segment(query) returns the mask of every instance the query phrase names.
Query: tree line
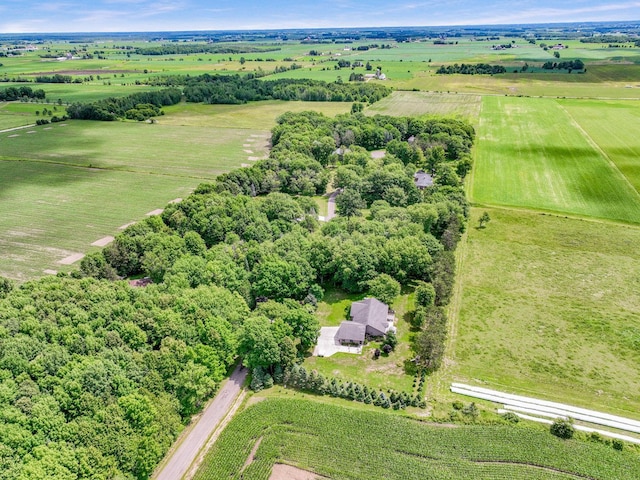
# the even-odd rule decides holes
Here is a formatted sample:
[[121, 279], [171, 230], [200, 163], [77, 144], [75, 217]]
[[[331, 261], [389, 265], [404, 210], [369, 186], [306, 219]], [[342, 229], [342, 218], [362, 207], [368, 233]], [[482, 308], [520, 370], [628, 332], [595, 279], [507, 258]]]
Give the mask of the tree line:
[[13, 101], [20, 100], [25, 98], [32, 99], [37, 99], [44, 100], [46, 97], [46, 92], [42, 89], [37, 89], [35, 90], [28, 86], [21, 86], [19, 87], [9, 87], [4, 89], [0, 89], [0, 101]]
[[67, 115], [72, 119], [110, 121], [127, 118], [139, 120], [144, 120], [160, 114], [160, 107], [179, 103], [182, 98], [182, 92], [175, 87], [158, 91], [141, 92], [122, 97], [112, 97], [88, 103], [73, 103], [67, 107]]
[[579, 59], [574, 60], [558, 62], [546, 61], [542, 66], [543, 69], [550, 70], [556, 69], [561, 70], [566, 70], [570, 71], [575, 70], [585, 70], [585, 65], [583, 61]]
[[247, 45], [231, 45], [227, 44], [223, 45], [209, 43], [207, 44], [196, 44], [170, 43], [159, 46], [142, 47], [133, 49], [133, 53], [141, 55], [151, 56], [168, 55], [184, 55], [204, 53], [211, 54], [230, 54], [253, 53], [262, 53], [282, 50], [280, 47], [272, 46], [264, 46], [260, 47]]
[[501, 65], [492, 65], [483, 63], [473, 64], [457, 64], [445, 66], [441, 66], [436, 72], [438, 74], [466, 74], [470, 75], [481, 74], [486, 74], [490, 75], [506, 73], [506, 68]]
[[201, 102], [215, 104], [241, 104], [249, 101], [264, 100], [311, 101], [360, 102], [373, 103], [390, 94], [392, 89], [384, 86], [371, 84], [355, 85], [336, 82], [331, 83], [307, 79], [282, 79], [261, 81], [249, 75], [244, 77], [237, 75], [213, 75], [205, 74], [199, 77], [184, 78], [184, 95], [188, 102]]

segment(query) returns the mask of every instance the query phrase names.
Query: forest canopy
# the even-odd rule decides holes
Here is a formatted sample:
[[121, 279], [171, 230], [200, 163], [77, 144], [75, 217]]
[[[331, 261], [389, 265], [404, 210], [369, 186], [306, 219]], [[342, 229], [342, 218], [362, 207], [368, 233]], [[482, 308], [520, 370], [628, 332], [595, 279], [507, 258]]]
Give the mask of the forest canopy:
[[[263, 388], [281, 380], [287, 372], [292, 372], [316, 342], [319, 326], [314, 309], [328, 286], [351, 292], [366, 292], [385, 281], [417, 286], [417, 363], [427, 370], [437, 368], [447, 326], [443, 309], [451, 295], [455, 263], [453, 253], [469, 212], [461, 181], [472, 166], [469, 154], [475, 133], [467, 122], [439, 117], [423, 119], [347, 114], [329, 118], [313, 112], [283, 114], [272, 133], [273, 148], [268, 159], [223, 175], [199, 188], [182, 202], [168, 205], [160, 216], [152, 216], [123, 230], [109, 246], [82, 259], [80, 271], [30, 282], [14, 288], [9, 281], [0, 284], [0, 479], [146, 479], [189, 419], [215, 391], [239, 356]], [[330, 183], [341, 190], [339, 216], [322, 224], [318, 221], [316, 204], [311, 196], [325, 193]], [[433, 176], [433, 185], [421, 191], [415, 184], [414, 174], [419, 168]], [[149, 276], [154, 283], [143, 288], [132, 287], [123, 279], [133, 276]], [[368, 150], [386, 148], [383, 158], [373, 158]]]

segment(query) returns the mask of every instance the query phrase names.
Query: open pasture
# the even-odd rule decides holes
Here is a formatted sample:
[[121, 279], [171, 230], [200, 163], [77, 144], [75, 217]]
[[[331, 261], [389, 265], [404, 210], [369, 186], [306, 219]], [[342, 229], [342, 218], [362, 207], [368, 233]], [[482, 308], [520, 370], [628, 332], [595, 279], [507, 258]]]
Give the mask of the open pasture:
[[[629, 226], [514, 210], [473, 208], [466, 242], [462, 248], [458, 278], [461, 294], [452, 358], [446, 368], [448, 381], [470, 382], [476, 385], [558, 401], [640, 419], [640, 373], [637, 367], [640, 357], [640, 280], [638, 276], [640, 269], [640, 227]], [[483, 230], [475, 228], [483, 211], [487, 211], [492, 219]]]
[[[470, 191], [472, 200], [478, 203], [530, 208], [635, 223], [640, 223], [640, 195], [592, 137], [579, 124], [580, 119], [575, 117], [557, 100], [502, 97], [484, 97], [478, 135], [476, 162]], [[625, 132], [618, 135], [628, 140], [631, 135]]]
[[452, 115], [461, 117], [473, 123], [477, 123], [480, 111], [481, 97], [477, 95], [459, 94], [441, 94], [426, 92], [415, 92], [395, 91], [390, 95], [368, 107], [365, 111], [366, 115], [383, 114], [381, 115], [404, 116], [441, 115]]
[[275, 463], [286, 463], [337, 480], [353, 480], [383, 478], [387, 480], [480, 478], [487, 479], [564, 479], [591, 478], [624, 480], [637, 477], [637, 457], [629, 452], [619, 452], [606, 445], [573, 440], [563, 441], [549, 434], [545, 429], [510, 425], [476, 426], [428, 424], [377, 409], [358, 409], [306, 400], [280, 399], [264, 400], [248, 408], [233, 419], [207, 454], [195, 476], [195, 480], [224, 479], [267, 480]]

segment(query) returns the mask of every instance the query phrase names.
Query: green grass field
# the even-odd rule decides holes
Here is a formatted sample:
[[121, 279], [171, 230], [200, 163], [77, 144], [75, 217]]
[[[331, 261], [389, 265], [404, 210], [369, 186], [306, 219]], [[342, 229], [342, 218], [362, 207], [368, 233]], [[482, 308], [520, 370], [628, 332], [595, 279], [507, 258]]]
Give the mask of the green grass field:
[[[473, 212], [466, 242], [462, 244], [459, 278], [461, 295], [452, 360], [446, 375], [449, 380], [476, 383], [500, 390], [507, 390], [632, 417], [640, 418], [640, 372], [637, 367], [640, 357], [640, 299], [638, 295], [640, 263], [640, 228], [515, 210], [475, 208]], [[491, 220], [484, 229], [477, 229], [477, 219], [484, 210], [490, 214]]]
[[373, 408], [363, 409], [319, 403], [315, 401], [286, 399], [267, 399], [249, 407], [233, 419], [207, 454], [195, 476], [195, 480], [224, 479], [267, 480], [275, 463], [286, 463], [337, 480], [368, 480], [372, 478], [383, 478], [387, 480], [432, 479], [564, 479], [591, 478], [623, 480], [637, 478], [637, 456], [629, 452], [619, 452], [603, 444], [574, 440], [562, 441], [541, 428], [505, 425], [475, 426], [429, 424]]
[[[477, 203], [522, 207], [636, 223], [640, 222], [640, 196], [626, 177], [607, 156], [592, 137], [579, 124], [580, 118], [573, 115], [557, 100], [503, 97], [484, 97], [478, 135], [476, 161], [471, 188], [471, 199]], [[617, 139], [633, 142], [632, 136], [623, 129], [610, 133]]]

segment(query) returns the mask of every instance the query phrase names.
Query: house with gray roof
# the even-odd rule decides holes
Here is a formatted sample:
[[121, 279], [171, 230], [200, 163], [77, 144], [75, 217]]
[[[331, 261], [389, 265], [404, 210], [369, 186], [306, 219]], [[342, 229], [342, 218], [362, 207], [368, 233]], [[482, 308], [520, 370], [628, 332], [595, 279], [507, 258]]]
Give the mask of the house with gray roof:
[[394, 324], [394, 314], [390, 310], [388, 305], [374, 298], [366, 298], [360, 301], [352, 303], [350, 313], [350, 321], [346, 321], [342, 322], [337, 332], [335, 339], [339, 344], [351, 344], [362, 345], [367, 337], [377, 337], [384, 336], [390, 330], [395, 329]]
[[424, 170], [418, 170], [414, 175], [414, 182], [417, 188], [421, 190], [425, 188], [429, 187], [433, 185], [433, 178], [430, 174], [423, 171]]

